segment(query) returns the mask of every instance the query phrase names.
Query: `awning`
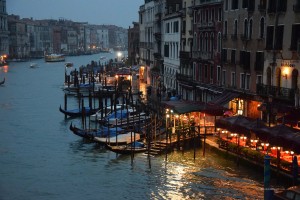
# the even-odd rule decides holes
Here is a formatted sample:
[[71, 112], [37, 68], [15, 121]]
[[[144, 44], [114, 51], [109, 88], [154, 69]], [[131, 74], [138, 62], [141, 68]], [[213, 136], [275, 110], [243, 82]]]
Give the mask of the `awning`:
[[180, 114], [182, 114], [194, 112], [202, 112], [210, 115], [217, 116], [222, 116], [227, 109], [222, 106], [209, 103], [202, 102], [186, 101], [162, 101], [162, 105], [166, 108], [172, 109], [175, 113]]
[[219, 105], [223, 105], [222, 106], [224, 105], [235, 98], [239, 97], [241, 95], [238, 93], [229, 91], [225, 91], [220, 95], [216, 97], [216, 98], [209, 102], [211, 103]]

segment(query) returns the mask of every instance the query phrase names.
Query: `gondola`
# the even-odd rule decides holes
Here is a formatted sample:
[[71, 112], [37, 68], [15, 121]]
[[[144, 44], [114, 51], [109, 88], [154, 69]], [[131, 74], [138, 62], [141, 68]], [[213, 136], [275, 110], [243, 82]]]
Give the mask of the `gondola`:
[[118, 154], [125, 154], [140, 153], [148, 151], [146, 145], [142, 142], [134, 141], [136, 142], [131, 143], [127, 145], [116, 146], [106, 145], [107, 149], [108, 149]]
[[133, 141], [137, 141], [141, 140], [141, 136], [139, 133], [131, 132], [132, 131], [124, 133], [113, 135], [115, 136], [111, 135], [108, 137], [94, 137], [93, 140], [98, 143], [100, 144], [113, 146], [122, 145], [126, 145], [133, 142]]
[[0, 82], [0, 85], [3, 85], [5, 83], [5, 79], [4, 77], [3, 81]]
[[73, 118], [74, 117], [79, 117], [83, 115], [87, 116], [95, 114], [97, 111], [97, 109], [92, 109], [89, 107], [84, 107], [84, 109], [81, 108], [79, 109], [65, 110], [61, 108], [61, 105], [59, 109], [59, 111], [68, 116]]
[[115, 133], [120, 133], [124, 131], [122, 128], [115, 128], [101, 127], [98, 129], [82, 129], [78, 128], [71, 123], [69, 129], [76, 135], [86, 139], [93, 140], [94, 137], [101, 137], [105, 138], [110, 136], [114, 136], [117, 134]]

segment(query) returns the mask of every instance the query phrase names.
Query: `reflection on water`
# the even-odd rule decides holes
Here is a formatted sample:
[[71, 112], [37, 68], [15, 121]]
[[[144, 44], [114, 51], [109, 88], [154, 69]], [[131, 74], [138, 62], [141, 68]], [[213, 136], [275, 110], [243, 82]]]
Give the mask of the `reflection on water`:
[[[118, 155], [107, 150], [102, 146], [82, 139], [72, 133], [69, 129], [71, 123], [81, 128], [81, 119], [69, 119], [65, 120], [63, 114], [59, 112], [59, 105], [63, 105], [64, 95], [61, 89], [64, 79], [64, 63], [45, 63], [42, 59], [35, 61], [40, 67], [34, 70], [29, 67], [30, 63], [11, 63], [4, 74], [4, 67], [0, 67], [0, 78], [6, 76], [5, 87], [0, 87], [0, 120], [1, 124], [0, 157], [1, 168], [0, 173], [0, 199], [11, 199], [18, 200], [29, 199], [33, 200], [50, 199], [54, 200], [69, 199], [77, 200], [112, 199], [185, 199], [189, 200], [200, 199], [262, 199], [263, 190], [261, 173], [242, 166], [238, 168], [234, 162], [227, 160], [208, 150], [204, 158], [201, 149], [197, 150], [195, 161], [193, 150], [184, 152], [178, 151], [169, 154], [166, 161], [164, 155], [154, 157], [143, 154], [135, 154], [133, 160], [130, 155]], [[100, 55], [68, 57], [68, 61], [73, 62], [76, 67], [101, 57]], [[68, 101], [68, 108], [79, 106], [76, 97], [70, 97]]]

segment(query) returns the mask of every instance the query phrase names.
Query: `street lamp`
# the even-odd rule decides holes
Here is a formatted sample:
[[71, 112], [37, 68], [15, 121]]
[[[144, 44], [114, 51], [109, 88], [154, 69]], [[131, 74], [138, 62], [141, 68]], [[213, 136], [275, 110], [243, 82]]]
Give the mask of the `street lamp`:
[[242, 139], [243, 142], [245, 142], [245, 147], [246, 145], [246, 141], [247, 137], [245, 136], [241, 136], [240, 139]]
[[267, 155], [268, 153], [268, 149], [269, 143], [261, 143], [262, 148], [263, 146], [263, 151], [266, 151]]
[[255, 150], [257, 148], [257, 144], [258, 140], [256, 138], [255, 140], [251, 139], [250, 142], [251, 142], [251, 146], [254, 147], [255, 147]]
[[231, 137], [235, 137], [236, 141], [236, 144], [238, 144], [238, 134], [237, 133], [233, 133], [232, 132]]

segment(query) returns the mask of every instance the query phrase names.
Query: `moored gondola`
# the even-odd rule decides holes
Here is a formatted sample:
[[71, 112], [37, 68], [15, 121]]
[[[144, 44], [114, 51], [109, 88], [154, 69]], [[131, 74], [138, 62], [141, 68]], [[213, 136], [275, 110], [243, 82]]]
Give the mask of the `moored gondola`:
[[70, 117], [79, 117], [83, 115], [87, 116], [95, 114], [97, 111], [97, 109], [92, 109], [89, 107], [84, 107], [84, 109], [81, 108], [79, 109], [66, 110], [61, 108], [61, 105], [59, 109], [63, 114], [64, 114]]
[[86, 139], [92, 140], [95, 138], [93, 137], [98, 137], [105, 138], [110, 136], [114, 136], [118, 133], [121, 133], [125, 131], [121, 128], [117, 128], [101, 127], [98, 129], [83, 129], [77, 128], [74, 124], [74, 127], [72, 123], [71, 122], [69, 129], [76, 135]]
[[143, 142], [136, 141], [127, 145], [116, 146], [106, 145], [107, 149], [108, 149], [118, 154], [126, 154], [139, 153], [146, 152], [148, 150], [146, 146]]
[[3, 81], [0, 82], [0, 85], [3, 85], [5, 83], [5, 79], [4, 77]]

